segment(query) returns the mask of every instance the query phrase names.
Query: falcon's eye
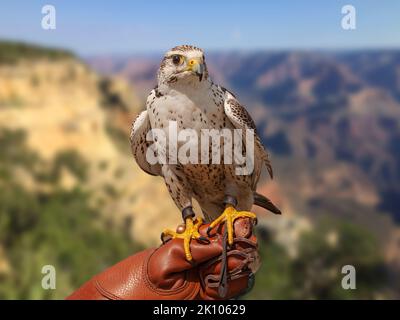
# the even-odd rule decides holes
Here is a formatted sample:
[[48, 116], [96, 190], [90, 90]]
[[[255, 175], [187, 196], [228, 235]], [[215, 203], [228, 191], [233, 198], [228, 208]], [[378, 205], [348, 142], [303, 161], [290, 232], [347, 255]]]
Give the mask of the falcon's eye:
[[172, 58], [172, 63], [173, 61], [174, 65], [181, 65], [183, 62], [183, 57], [180, 55], [174, 55], [170, 58]]

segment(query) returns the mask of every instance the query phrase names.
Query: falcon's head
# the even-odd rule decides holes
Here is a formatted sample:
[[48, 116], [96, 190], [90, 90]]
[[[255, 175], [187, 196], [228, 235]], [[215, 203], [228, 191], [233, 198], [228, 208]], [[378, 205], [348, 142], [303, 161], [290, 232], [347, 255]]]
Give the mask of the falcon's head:
[[161, 63], [158, 73], [158, 80], [159, 84], [171, 84], [185, 81], [198, 82], [202, 82], [208, 78], [208, 73], [205, 61], [203, 50], [199, 48], [189, 45], [182, 45], [173, 48], [166, 53]]

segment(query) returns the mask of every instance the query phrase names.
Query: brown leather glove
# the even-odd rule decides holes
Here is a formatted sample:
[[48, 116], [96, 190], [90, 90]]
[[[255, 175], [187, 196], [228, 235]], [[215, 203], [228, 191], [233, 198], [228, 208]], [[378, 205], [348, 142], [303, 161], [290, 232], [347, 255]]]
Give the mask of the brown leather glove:
[[229, 299], [242, 294], [248, 290], [259, 264], [256, 238], [253, 233], [253, 222], [248, 218], [238, 218], [234, 224], [235, 237], [233, 246], [224, 251], [226, 241], [224, 226], [217, 226], [208, 237], [206, 231], [209, 224], [205, 224], [200, 227], [200, 233], [209, 239], [210, 243], [192, 240], [190, 247], [193, 258], [192, 262], [186, 261], [182, 239], [172, 239], [155, 249], [144, 250], [124, 260], [95, 276], [72, 294], [67, 299], [91, 300], [124, 299], [153, 299], [157, 300], [166, 299]]

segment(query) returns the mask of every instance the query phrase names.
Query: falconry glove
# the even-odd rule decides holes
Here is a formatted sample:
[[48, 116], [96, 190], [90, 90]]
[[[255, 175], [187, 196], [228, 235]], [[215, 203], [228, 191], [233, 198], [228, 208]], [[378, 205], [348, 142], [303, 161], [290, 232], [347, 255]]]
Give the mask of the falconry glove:
[[257, 250], [257, 241], [253, 231], [254, 220], [247, 218], [239, 218], [234, 223], [234, 239], [233, 244], [227, 247], [225, 224], [217, 226], [207, 233], [209, 224], [203, 224], [199, 229], [200, 234], [207, 240], [195, 240], [191, 242], [190, 247], [193, 258], [192, 262], [187, 260], [181, 239], [175, 238], [164, 243], [157, 248], [144, 250], [120, 262], [94, 277], [73, 293], [66, 299], [91, 300], [107, 300], [152, 299], [156, 300], [169, 299], [179, 300], [188, 299], [229, 299], [237, 297], [247, 292], [253, 283], [255, 273], [259, 266], [259, 258]]

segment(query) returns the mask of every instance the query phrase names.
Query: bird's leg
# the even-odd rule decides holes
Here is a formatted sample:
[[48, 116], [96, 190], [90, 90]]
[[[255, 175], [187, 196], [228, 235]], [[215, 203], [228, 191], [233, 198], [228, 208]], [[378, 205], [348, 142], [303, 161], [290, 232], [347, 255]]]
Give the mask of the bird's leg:
[[182, 217], [184, 221], [184, 225], [179, 225], [176, 232], [169, 229], [164, 230], [161, 236], [162, 241], [165, 242], [165, 239], [167, 236], [173, 238], [183, 239], [183, 242], [186, 259], [191, 262], [193, 258], [191, 254], [190, 247], [190, 243], [192, 239], [198, 239], [201, 241], [207, 241], [207, 238], [201, 236], [198, 230], [200, 226], [201, 226], [203, 222], [201, 218], [194, 219], [195, 214], [191, 206], [183, 209], [182, 212]]
[[198, 239], [201, 241], [207, 241], [207, 238], [200, 235], [198, 230], [202, 223], [202, 219], [198, 218], [194, 221], [195, 215], [192, 207], [191, 196], [190, 192], [191, 188], [178, 166], [172, 167], [174, 166], [163, 165], [162, 171], [166, 185], [167, 185], [169, 192], [177, 207], [182, 209], [182, 216], [184, 223], [178, 226], [176, 231], [166, 229], [161, 235], [161, 239], [164, 243], [167, 238], [176, 238], [183, 239], [183, 243], [186, 257], [189, 262], [193, 259], [190, 250], [190, 243], [192, 239]]
[[234, 208], [237, 206], [237, 201], [234, 197], [230, 196], [225, 196], [224, 200], [225, 208], [224, 212], [217, 218], [213, 221], [211, 223], [207, 230], [208, 234], [214, 227], [226, 221], [226, 226], [228, 237], [228, 244], [231, 245], [233, 244], [233, 227], [234, 221], [238, 218], [242, 217], [246, 217], [256, 219], [256, 215], [254, 213], [246, 211], [238, 211]]

